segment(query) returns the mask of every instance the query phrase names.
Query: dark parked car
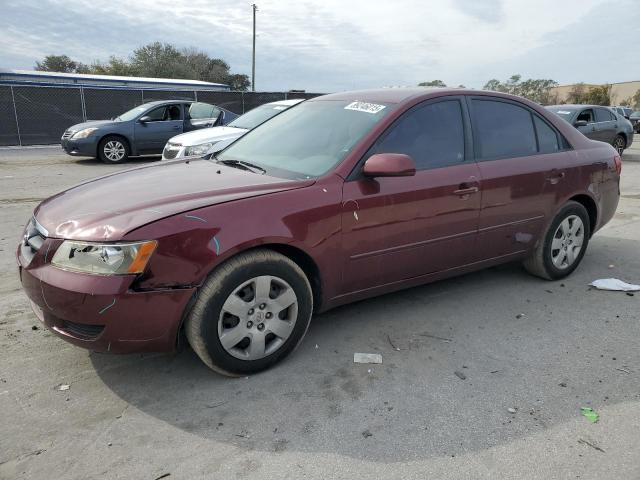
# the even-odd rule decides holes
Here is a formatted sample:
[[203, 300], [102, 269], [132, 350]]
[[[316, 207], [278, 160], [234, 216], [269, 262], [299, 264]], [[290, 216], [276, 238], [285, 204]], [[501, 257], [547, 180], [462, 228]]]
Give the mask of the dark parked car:
[[622, 106], [612, 106], [611, 108], [617, 113], [627, 119], [629, 119], [630, 116], [633, 111], [631, 108]]
[[633, 128], [628, 120], [607, 107], [592, 105], [555, 105], [546, 107], [549, 110], [557, 114], [574, 126], [582, 133], [590, 139], [602, 141], [611, 144], [621, 156], [624, 150], [633, 143]]
[[180, 133], [202, 128], [224, 125], [235, 119], [238, 115], [216, 106], [205, 103], [184, 101], [156, 101], [141, 105], [111, 120], [90, 121], [68, 127], [61, 139], [62, 147], [69, 155], [96, 156], [106, 163], [116, 163], [124, 161], [130, 156], [161, 153], [168, 139]]
[[455, 89], [388, 89], [334, 94], [311, 99], [265, 122], [210, 159], [190, 159], [147, 165], [82, 184], [41, 202], [28, 224], [17, 252], [21, 282], [39, 319], [56, 334], [75, 345], [107, 352], [172, 351], [179, 345], [182, 333], [206, 365], [221, 373], [235, 375], [263, 370], [293, 351], [306, 333], [313, 313], [365, 298], [507, 262], [522, 261], [530, 273], [550, 280], [566, 277], [580, 264], [591, 236], [613, 217], [619, 200], [620, 158], [613, 146], [588, 139], [551, 112], [528, 100], [500, 93]]
[[635, 133], [640, 133], [640, 111], [634, 111], [634, 112], [630, 114], [629, 119], [633, 127]]

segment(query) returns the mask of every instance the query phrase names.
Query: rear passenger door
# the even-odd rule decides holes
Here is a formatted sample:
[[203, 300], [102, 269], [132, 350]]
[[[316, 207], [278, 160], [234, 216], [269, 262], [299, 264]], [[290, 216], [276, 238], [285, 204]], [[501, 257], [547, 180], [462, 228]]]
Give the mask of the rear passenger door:
[[617, 133], [617, 128], [618, 126], [616, 116], [608, 109], [603, 107], [594, 108], [595, 110], [597, 129], [597, 139], [611, 144]]
[[554, 213], [558, 191], [567, 174], [566, 169], [573, 155], [566, 142], [555, 129], [533, 110], [520, 103], [500, 98], [479, 96], [467, 98], [470, 105], [474, 143], [474, 152], [479, 167], [482, 190], [478, 243], [476, 261], [520, 255], [534, 245], [544, 227], [549, 216]]

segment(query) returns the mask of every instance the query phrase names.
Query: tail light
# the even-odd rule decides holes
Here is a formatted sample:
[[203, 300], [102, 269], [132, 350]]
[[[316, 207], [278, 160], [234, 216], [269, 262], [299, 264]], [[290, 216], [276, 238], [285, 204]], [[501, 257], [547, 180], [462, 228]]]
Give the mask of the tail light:
[[622, 164], [620, 155], [617, 155], [617, 153], [614, 157], [614, 163], [616, 172], [619, 176], [621, 174]]

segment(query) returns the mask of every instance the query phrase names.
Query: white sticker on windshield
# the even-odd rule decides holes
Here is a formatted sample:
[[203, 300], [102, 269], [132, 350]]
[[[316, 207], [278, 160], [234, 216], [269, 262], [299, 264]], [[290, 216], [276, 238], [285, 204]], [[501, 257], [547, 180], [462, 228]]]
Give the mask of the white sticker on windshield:
[[569, 114], [572, 112], [564, 110], [560, 110], [556, 112], [559, 114]]
[[375, 114], [379, 112], [385, 108], [385, 106], [377, 104], [355, 101], [345, 107], [343, 109], [358, 111]]

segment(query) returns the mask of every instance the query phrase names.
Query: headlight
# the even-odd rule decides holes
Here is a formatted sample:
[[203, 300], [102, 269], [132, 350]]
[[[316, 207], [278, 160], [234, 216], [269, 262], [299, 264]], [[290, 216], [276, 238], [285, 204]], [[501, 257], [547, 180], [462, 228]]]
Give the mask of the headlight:
[[78, 139], [81, 138], [85, 138], [92, 134], [93, 133], [99, 129], [97, 128], [86, 128], [81, 130], [80, 130], [72, 135], [72, 138]]
[[115, 244], [104, 244], [65, 240], [57, 250], [52, 259], [52, 264], [62, 269], [94, 274], [106, 275], [133, 274], [142, 272], [157, 245], [157, 241], [131, 242]]
[[216, 142], [209, 142], [211, 143], [206, 143], [198, 145], [186, 147], [185, 150], [185, 156], [205, 155], [209, 150]]

